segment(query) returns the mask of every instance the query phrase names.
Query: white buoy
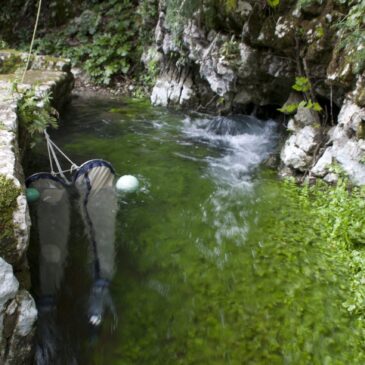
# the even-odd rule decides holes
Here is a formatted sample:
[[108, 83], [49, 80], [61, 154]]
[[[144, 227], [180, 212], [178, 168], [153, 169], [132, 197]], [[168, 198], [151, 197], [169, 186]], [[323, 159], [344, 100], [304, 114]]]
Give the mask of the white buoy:
[[135, 192], [138, 188], [139, 184], [139, 182], [137, 178], [131, 175], [124, 175], [117, 180], [116, 184], [116, 188], [118, 192], [122, 192], [127, 193]]

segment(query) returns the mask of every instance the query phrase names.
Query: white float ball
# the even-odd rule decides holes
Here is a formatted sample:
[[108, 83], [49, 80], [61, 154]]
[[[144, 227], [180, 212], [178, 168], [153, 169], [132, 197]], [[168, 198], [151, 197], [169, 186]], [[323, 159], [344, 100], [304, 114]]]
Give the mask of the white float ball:
[[118, 179], [116, 183], [116, 187], [117, 191], [127, 193], [134, 192], [138, 189], [139, 183], [137, 178], [131, 175], [124, 175]]

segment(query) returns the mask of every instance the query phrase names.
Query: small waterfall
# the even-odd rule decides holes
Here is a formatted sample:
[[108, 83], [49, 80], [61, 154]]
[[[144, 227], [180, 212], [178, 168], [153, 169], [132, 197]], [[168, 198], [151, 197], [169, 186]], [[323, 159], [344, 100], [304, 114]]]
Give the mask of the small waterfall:
[[233, 187], [240, 187], [249, 185], [251, 180], [250, 175], [255, 168], [273, 152], [277, 141], [276, 122], [272, 120], [263, 121], [251, 116], [243, 116], [225, 117], [218, 117], [199, 119], [185, 118], [183, 132], [191, 138], [208, 144], [217, 148], [221, 153], [219, 157], [208, 157], [207, 161], [209, 165], [210, 170], [219, 183]]
[[183, 132], [193, 141], [207, 144], [218, 151], [218, 155], [206, 157], [209, 172], [218, 187], [202, 207], [202, 220], [211, 226], [214, 233], [214, 239], [209, 242], [203, 242], [199, 240], [196, 244], [201, 253], [207, 257], [214, 260], [218, 266], [223, 266], [229, 258], [228, 250], [221, 246], [227, 244], [244, 245], [249, 230], [248, 217], [249, 212], [245, 205], [250, 203], [254, 183], [252, 176], [254, 169], [274, 151], [278, 137], [276, 121], [271, 120], [263, 121], [251, 116], [243, 116], [217, 117], [197, 119], [188, 118], [184, 120]]

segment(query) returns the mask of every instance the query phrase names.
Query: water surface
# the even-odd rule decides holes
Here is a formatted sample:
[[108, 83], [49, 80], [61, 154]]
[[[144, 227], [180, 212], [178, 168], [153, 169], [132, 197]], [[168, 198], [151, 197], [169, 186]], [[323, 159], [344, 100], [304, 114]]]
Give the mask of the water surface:
[[[117, 217], [116, 262], [117, 271], [110, 287], [119, 318], [117, 328], [113, 330], [112, 316], [108, 315], [99, 331], [92, 331], [87, 323], [86, 308], [92, 279], [88, 259], [88, 242], [75, 206], [69, 241], [69, 251], [63, 284], [58, 297], [58, 327], [64, 342], [80, 364], [126, 365], [183, 364], [263, 364], [347, 364], [353, 350], [353, 323], [341, 307], [347, 293], [348, 282], [345, 270], [316, 239], [318, 233], [313, 231], [308, 216], [298, 210], [296, 202], [276, 179], [275, 174], [264, 169], [261, 164], [276, 148], [278, 133], [275, 121], [260, 121], [251, 116], [213, 117], [180, 113], [151, 107], [145, 102], [129, 100], [106, 100], [95, 98], [75, 98], [63, 117], [61, 130], [51, 133], [56, 142], [78, 163], [94, 158], [101, 158], [111, 162], [119, 175], [132, 174], [139, 178], [142, 187], [138, 193], [119, 197], [119, 212]], [[47, 168], [46, 152], [40, 147], [31, 169], [35, 171]], [[36, 265], [36, 238], [33, 238], [31, 261]], [[295, 234], [297, 224], [302, 231]]]

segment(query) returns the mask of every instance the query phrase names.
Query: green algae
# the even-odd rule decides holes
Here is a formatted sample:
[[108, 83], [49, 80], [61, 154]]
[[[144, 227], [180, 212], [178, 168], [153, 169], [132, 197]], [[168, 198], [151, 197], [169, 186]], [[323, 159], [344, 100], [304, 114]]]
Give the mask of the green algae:
[[[111, 335], [108, 320], [102, 328], [98, 341], [91, 350], [86, 340], [80, 362], [90, 364], [136, 365], [141, 364], [195, 364], [320, 365], [365, 364], [363, 325], [365, 293], [363, 288], [365, 257], [363, 250], [365, 243], [364, 191], [354, 189], [350, 194], [344, 183], [333, 189], [323, 186], [299, 188], [290, 182], [278, 181], [273, 173], [263, 170], [258, 173], [253, 189], [238, 193], [234, 190], [219, 190], [219, 185], [207, 171], [207, 158], [220, 156], [220, 150], [203, 143], [192, 143], [180, 133], [182, 115], [135, 104], [91, 100], [72, 107], [64, 125], [55, 137], [66, 152], [80, 163], [91, 158], [102, 158], [112, 162], [118, 174], [134, 174], [140, 178], [144, 191], [122, 198], [117, 221], [117, 272], [112, 285], [112, 293], [120, 317], [118, 329]], [[67, 311], [76, 296], [70, 289], [71, 284], [79, 297], [88, 296], [88, 283], [85, 270], [80, 272], [87, 262], [84, 251], [87, 246], [82, 240], [82, 226], [80, 221], [70, 240], [71, 260], [62, 293], [61, 318], [70, 324], [73, 333], [83, 333]], [[235, 221], [248, 229], [220, 237], [221, 229]], [[222, 212], [216, 210], [217, 191], [221, 194]], [[127, 112], [120, 115], [109, 112], [113, 108], [122, 108]]]

